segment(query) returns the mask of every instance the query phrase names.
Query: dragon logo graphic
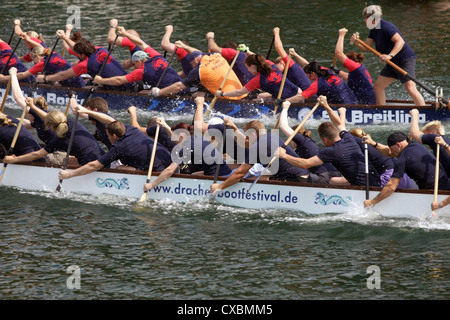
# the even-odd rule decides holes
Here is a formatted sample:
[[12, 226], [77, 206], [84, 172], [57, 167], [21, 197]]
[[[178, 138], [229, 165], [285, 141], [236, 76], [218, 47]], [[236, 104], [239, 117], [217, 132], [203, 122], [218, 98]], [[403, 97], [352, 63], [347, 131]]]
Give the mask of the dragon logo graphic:
[[345, 199], [342, 197], [337, 195], [333, 195], [329, 196], [324, 194], [320, 192], [317, 192], [315, 196], [315, 204], [319, 204], [325, 206], [331, 205], [342, 206], [346, 207], [349, 206], [349, 202], [351, 201], [351, 197], [346, 197]]

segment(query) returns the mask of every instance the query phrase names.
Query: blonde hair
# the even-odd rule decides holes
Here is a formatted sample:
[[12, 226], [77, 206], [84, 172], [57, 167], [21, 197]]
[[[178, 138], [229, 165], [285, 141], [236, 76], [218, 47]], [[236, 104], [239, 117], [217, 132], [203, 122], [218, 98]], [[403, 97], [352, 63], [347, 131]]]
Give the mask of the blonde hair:
[[44, 46], [36, 46], [38, 47], [34, 47], [30, 53], [30, 57], [33, 59], [37, 57], [42, 57], [48, 55], [49, 55], [48, 50], [49, 49], [42, 47]]
[[45, 125], [47, 129], [50, 128], [54, 130], [56, 134], [57, 138], [65, 138], [68, 131], [67, 117], [61, 111], [57, 110], [53, 110], [48, 113], [45, 119]]
[[3, 125], [10, 126], [16, 126], [16, 124], [12, 122], [12, 120], [8, 118], [5, 114], [1, 113], [0, 114], [0, 127], [5, 126]]
[[445, 135], [445, 129], [440, 121], [435, 120], [428, 123], [422, 128], [422, 132], [425, 133], [425, 132], [432, 133], [438, 133], [441, 135]]
[[42, 96], [38, 97], [33, 99], [34, 106], [35, 105], [39, 108], [43, 110], [48, 110], [48, 105], [46, 99]]
[[361, 138], [367, 134], [360, 128], [355, 128], [351, 130], [350, 133], [354, 136]]
[[44, 40], [41, 34], [36, 33], [38, 32], [32, 31], [27, 31], [26, 34], [31, 37], [35, 38], [43, 42], [44, 42]]

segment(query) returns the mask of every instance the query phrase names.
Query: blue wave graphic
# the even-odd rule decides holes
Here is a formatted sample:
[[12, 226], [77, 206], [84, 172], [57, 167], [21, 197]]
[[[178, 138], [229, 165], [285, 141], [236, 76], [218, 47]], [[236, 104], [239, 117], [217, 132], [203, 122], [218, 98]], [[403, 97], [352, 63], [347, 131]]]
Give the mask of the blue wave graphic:
[[128, 190], [129, 188], [129, 182], [127, 178], [123, 178], [119, 180], [114, 179], [110, 178], [105, 179], [97, 178], [96, 181], [96, 186], [100, 188], [114, 188], [120, 190]]

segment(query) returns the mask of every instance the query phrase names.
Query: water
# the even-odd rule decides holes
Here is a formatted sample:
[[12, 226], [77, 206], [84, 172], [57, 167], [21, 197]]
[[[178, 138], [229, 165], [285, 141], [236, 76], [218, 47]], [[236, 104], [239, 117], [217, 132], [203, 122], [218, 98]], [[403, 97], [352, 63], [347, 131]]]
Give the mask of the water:
[[[31, 192], [0, 187], [0, 299], [147, 299], [151, 300], [256, 299], [284, 300], [317, 299], [449, 299], [450, 272], [449, 267], [450, 233], [450, 216], [445, 214], [418, 219], [395, 219], [383, 217], [374, 211], [354, 210], [345, 214], [307, 215], [301, 212], [237, 209], [214, 204], [194, 203], [186, 204], [150, 201], [143, 207], [136, 206], [136, 200], [106, 196], [94, 197], [80, 195]], [[146, 41], [157, 48], [167, 24], [174, 24], [175, 30], [172, 40], [187, 40], [191, 45], [206, 49], [206, 32], [214, 30], [218, 44], [229, 39], [248, 45], [252, 51], [266, 54], [270, 45], [273, 27], [279, 26], [285, 47], [292, 47], [309, 59], [317, 59], [325, 65], [331, 64], [338, 29], [344, 26], [351, 32], [359, 31], [363, 36], [367, 31], [360, 16], [365, 3], [345, 1], [276, 1], [132, 1], [80, 1], [82, 33], [97, 43], [105, 45], [109, 19], [115, 17], [127, 28], [135, 28]], [[430, 86], [440, 85], [448, 92], [448, 8], [448, 2], [432, 1], [401, 1], [393, 5], [386, 1], [381, 1], [386, 19], [398, 26], [418, 56], [417, 77]], [[63, 28], [69, 15], [66, 11], [71, 1], [37, 1], [25, 4], [1, 1], [0, 38], [8, 41], [13, 17], [23, 18], [23, 30], [35, 29], [42, 33], [50, 46], [54, 43], [54, 30]], [[364, 127], [377, 141], [384, 141], [390, 132], [398, 129], [408, 132], [407, 125], [388, 124]], [[66, 282], [71, 274], [66, 272], [69, 266], [79, 266], [81, 276], [80, 289], [69, 289]], [[367, 271], [370, 266], [379, 266], [381, 278], [380, 289], [368, 289], [367, 282], [372, 273]], [[388, 98], [407, 98], [403, 88], [397, 83], [388, 89]], [[381, 68], [381, 64], [368, 53], [366, 64], [374, 76]], [[117, 119], [127, 122], [130, 116], [122, 110], [111, 114]], [[138, 111], [138, 118], [142, 125], [154, 114]], [[18, 116], [21, 110], [9, 103], [4, 112]], [[163, 115], [169, 123], [192, 120], [187, 118]], [[312, 121], [306, 124], [316, 138], [317, 121]], [[128, 53], [120, 48], [115, 48], [118, 58], [128, 58]], [[273, 119], [264, 118], [263, 122], [269, 127], [273, 126]], [[249, 119], [235, 119], [239, 126]], [[277, 56], [273, 48], [271, 57]]]

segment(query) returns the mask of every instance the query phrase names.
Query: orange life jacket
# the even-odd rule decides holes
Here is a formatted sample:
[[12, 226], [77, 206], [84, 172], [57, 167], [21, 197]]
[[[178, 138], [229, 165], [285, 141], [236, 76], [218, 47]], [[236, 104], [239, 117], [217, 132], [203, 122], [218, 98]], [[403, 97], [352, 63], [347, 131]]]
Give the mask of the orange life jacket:
[[[218, 54], [204, 55], [201, 59], [200, 63], [199, 72], [201, 83], [205, 88], [213, 94], [219, 89], [228, 71], [230, 66], [227, 61], [227, 60], [222, 57], [222, 55], [217, 53]], [[221, 91], [226, 92], [237, 90], [243, 87], [240, 81], [236, 75], [233, 70], [230, 70], [227, 79], [224, 84]], [[223, 97], [226, 99], [237, 100], [241, 99], [247, 95], [245, 94], [238, 97]]]

